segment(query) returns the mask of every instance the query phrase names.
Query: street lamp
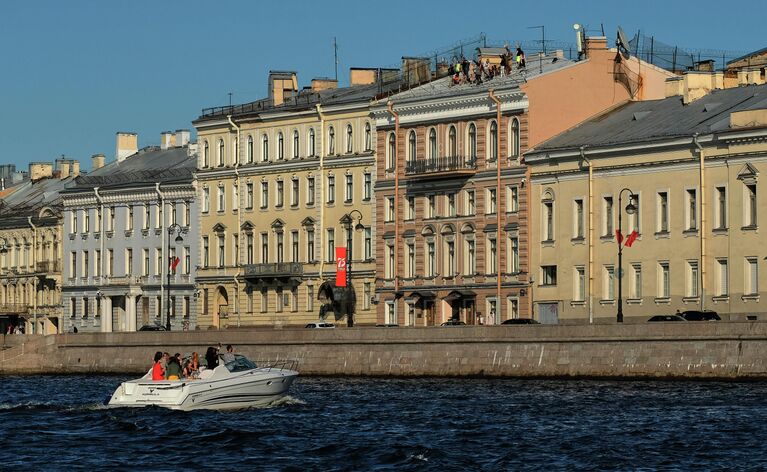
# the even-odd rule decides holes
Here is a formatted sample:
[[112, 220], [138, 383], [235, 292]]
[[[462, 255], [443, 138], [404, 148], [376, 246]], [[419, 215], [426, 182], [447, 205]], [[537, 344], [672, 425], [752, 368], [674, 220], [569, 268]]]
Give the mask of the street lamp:
[[[616, 241], [618, 246], [618, 300], [617, 323], [623, 323], [622, 295], [622, 281], [623, 277], [622, 260], [622, 251], [625, 239], [616, 237]], [[625, 191], [629, 192], [629, 202], [625, 209], [626, 213], [629, 215], [636, 213], [637, 207], [633, 204], [636, 200], [637, 196], [633, 191], [627, 188], [623, 188], [619, 193], [618, 212], [618, 231], [622, 236], [622, 196]]]
[[347, 303], [347, 327], [353, 327], [354, 323], [353, 318], [351, 298], [352, 290], [351, 274], [352, 266], [353, 243], [352, 232], [352, 224], [356, 218], [357, 223], [353, 229], [360, 232], [366, 228], [361, 223], [363, 216], [359, 210], [353, 209], [339, 220], [345, 226], [347, 233], [347, 246], [346, 269]]
[[177, 235], [174, 241], [177, 243], [183, 242], [183, 239], [181, 235], [182, 231], [182, 227], [177, 223], [173, 223], [168, 228], [168, 260], [167, 283], [167, 315], [166, 328], [169, 332], [171, 329], [171, 321], [170, 317], [171, 311], [171, 298], [170, 294], [171, 290], [170, 286], [171, 272], [171, 264], [172, 262], [170, 258], [171, 242], [171, 238], [175, 232]]

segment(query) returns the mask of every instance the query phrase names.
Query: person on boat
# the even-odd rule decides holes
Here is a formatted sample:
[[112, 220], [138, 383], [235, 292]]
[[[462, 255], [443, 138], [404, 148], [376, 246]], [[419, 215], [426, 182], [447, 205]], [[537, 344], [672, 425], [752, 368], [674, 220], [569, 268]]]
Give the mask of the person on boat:
[[215, 369], [218, 365], [218, 351], [216, 348], [211, 346], [212, 347], [208, 347], [205, 357], [207, 369]]
[[161, 351], [157, 351], [154, 356], [154, 364], [152, 368], [152, 381], [165, 380], [164, 370], [161, 361], [163, 358], [163, 354]]
[[200, 365], [199, 360], [199, 356], [197, 352], [193, 352], [191, 356], [187, 361], [184, 366], [184, 371], [183, 373], [185, 377], [190, 378], [195, 378], [198, 373]]
[[179, 380], [181, 376], [182, 370], [177, 357], [174, 356], [169, 358], [166, 370], [166, 376], [167, 380]]
[[235, 360], [235, 357], [233, 351], [233, 347], [230, 343], [226, 348], [227, 353], [223, 354], [222, 358], [225, 364], [231, 362]]

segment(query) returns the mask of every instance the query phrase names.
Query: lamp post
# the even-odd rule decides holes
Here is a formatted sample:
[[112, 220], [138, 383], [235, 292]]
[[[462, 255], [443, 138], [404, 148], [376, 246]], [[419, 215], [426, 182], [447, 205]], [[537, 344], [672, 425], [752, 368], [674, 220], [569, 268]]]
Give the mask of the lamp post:
[[[623, 241], [626, 239], [616, 237], [616, 241], [618, 246], [618, 299], [617, 322], [622, 324], [623, 320], [622, 297], [622, 280], [623, 276], [622, 261], [622, 257]], [[635, 213], [637, 209], [634, 203], [637, 196], [633, 191], [627, 188], [623, 188], [619, 193], [618, 212], [618, 231], [622, 236], [622, 196], [624, 192], [629, 192], [629, 202], [625, 209], [627, 214], [631, 215]]]
[[352, 328], [354, 324], [351, 299], [352, 289], [351, 273], [352, 269], [353, 240], [352, 235], [352, 224], [356, 218], [357, 223], [354, 227], [354, 230], [359, 231], [364, 230], [364, 226], [361, 223], [363, 216], [359, 210], [354, 209], [340, 218], [340, 223], [344, 225], [347, 231], [347, 246], [346, 269], [347, 303], [347, 326]]
[[171, 272], [171, 261], [170, 257], [171, 243], [171, 238], [175, 232], [178, 236], [173, 240], [177, 243], [184, 241], [181, 235], [182, 231], [182, 227], [177, 223], [173, 223], [168, 228], [168, 260], [167, 283], [166, 289], [167, 293], [167, 313], [166, 328], [169, 332], [171, 329], [171, 298], [170, 294], [171, 290], [170, 286]]

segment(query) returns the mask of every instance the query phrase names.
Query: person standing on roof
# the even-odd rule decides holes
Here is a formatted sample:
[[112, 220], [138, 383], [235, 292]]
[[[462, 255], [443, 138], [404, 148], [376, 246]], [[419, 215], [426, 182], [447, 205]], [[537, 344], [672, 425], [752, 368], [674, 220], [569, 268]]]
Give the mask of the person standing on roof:
[[525, 68], [525, 55], [521, 48], [521, 47], [518, 46], [516, 52], [516, 63], [517, 61], [518, 68]]

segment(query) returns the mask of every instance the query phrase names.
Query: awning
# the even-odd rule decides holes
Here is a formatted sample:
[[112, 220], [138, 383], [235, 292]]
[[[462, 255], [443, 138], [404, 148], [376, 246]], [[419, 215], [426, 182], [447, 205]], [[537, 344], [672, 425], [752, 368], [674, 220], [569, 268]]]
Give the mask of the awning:
[[416, 291], [410, 293], [406, 298], [406, 300], [411, 301], [418, 302], [422, 300], [430, 300], [435, 298], [436, 296], [435, 292], [426, 290]]
[[470, 290], [452, 290], [447, 296], [442, 299], [449, 302], [455, 300], [470, 298], [476, 298], [476, 293]]

